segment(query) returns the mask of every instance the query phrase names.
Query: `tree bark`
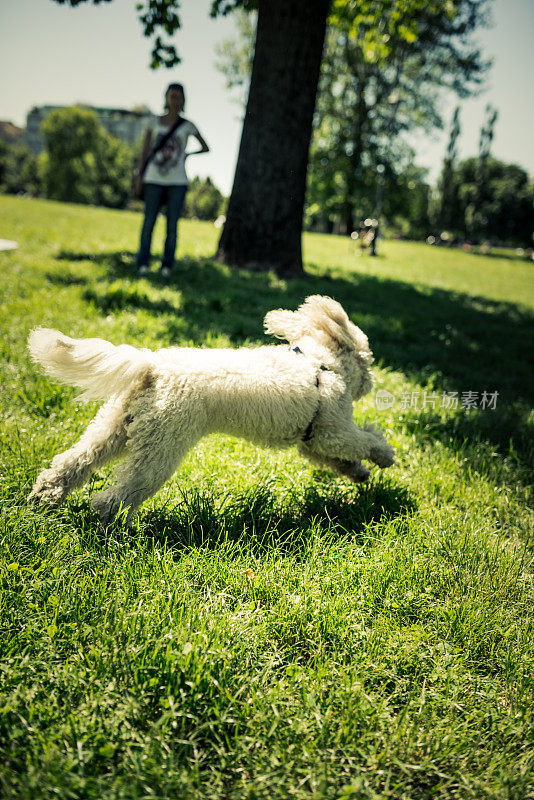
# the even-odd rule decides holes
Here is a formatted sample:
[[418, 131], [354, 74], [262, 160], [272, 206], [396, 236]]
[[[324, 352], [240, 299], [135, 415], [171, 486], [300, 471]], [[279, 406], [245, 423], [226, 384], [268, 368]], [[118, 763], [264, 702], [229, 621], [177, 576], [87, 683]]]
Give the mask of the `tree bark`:
[[227, 219], [218, 246], [217, 257], [229, 265], [261, 271], [273, 269], [280, 275], [294, 275], [302, 273], [301, 235], [308, 155], [319, 73], [325, 34], [329, 0], [259, 0], [257, 34], [249, 94], [233, 187], [228, 206]]

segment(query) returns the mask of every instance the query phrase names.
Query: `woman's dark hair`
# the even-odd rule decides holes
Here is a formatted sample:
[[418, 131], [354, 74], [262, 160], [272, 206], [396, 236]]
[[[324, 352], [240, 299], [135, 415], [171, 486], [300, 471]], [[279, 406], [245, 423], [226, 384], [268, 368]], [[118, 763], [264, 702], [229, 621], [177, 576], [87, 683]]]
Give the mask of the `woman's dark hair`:
[[168, 109], [166, 98], [168, 93], [172, 89], [177, 89], [181, 91], [184, 99], [183, 108], [185, 108], [185, 91], [183, 85], [180, 83], [173, 82], [168, 85], [165, 91], [164, 98], [164, 109]]

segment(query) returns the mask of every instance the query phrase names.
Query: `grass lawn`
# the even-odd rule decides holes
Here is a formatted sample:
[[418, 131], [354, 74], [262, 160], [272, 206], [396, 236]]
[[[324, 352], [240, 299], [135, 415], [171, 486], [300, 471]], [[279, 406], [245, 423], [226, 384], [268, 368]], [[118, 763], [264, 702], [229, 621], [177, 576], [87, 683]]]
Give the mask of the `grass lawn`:
[[[211, 224], [184, 221], [180, 230], [180, 266], [172, 283], [132, 277], [140, 220], [137, 214], [0, 196], [0, 237], [19, 241], [19, 250], [0, 253], [2, 446], [0, 553], [0, 795], [4, 798], [112, 798], [412, 800], [463, 798], [534, 798], [534, 634], [532, 487], [534, 370], [532, 361], [534, 265], [513, 258], [487, 257], [411, 243], [383, 242], [377, 259], [359, 255], [344, 238], [305, 236], [306, 277], [291, 281], [229, 269], [211, 260], [218, 234]], [[29, 360], [24, 342], [32, 325], [54, 326], [73, 336], [93, 336], [154, 348], [167, 345], [233, 346], [263, 342], [262, 317], [271, 307], [295, 307], [313, 293], [331, 294], [368, 335], [376, 358], [376, 388], [388, 393], [389, 407], [377, 409], [375, 392], [354, 408], [356, 420], [376, 422], [397, 449], [398, 463], [361, 486], [313, 469], [293, 451], [269, 452], [221, 435], [203, 440], [168, 484], [142, 508], [133, 529], [102, 528], [89, 507], [90, 494], [111, 479], [107, 467], [58, 510], [27, 509], [25, 501], [37, 472], [79, 435], [97, 406], [75, 404], [74, 391], [43, 377]], [[155, 249], [161, 248], [163, 223], [158, 222]]]

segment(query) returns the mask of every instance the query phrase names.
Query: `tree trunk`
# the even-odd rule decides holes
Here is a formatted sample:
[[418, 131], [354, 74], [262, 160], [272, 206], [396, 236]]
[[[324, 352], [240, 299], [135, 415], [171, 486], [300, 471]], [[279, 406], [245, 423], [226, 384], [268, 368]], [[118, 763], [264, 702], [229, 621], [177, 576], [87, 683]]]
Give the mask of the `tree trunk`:
[[295, 275], [302, 272], [301, 232], [309, 147], [329, 0], [259, 0], [257, 35], [249, 94], [233, 187], [227, 210], [227, 219], [218, 246], [217, 257], [229, 265], [262, 271], [273, 269], [280, 275]]

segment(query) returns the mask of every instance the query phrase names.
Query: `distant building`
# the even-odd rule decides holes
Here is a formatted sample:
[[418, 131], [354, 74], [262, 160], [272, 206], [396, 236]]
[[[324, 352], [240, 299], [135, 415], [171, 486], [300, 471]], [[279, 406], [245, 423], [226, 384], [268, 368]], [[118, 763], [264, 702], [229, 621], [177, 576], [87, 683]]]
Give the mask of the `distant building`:
[[[136, 145], [143, 133], [147, 120], [151, 116], [151, 112], [147, 107], [143, 106], [129, 110], [125, 109], [92, 107], [93, 106], [81, 106], [94, 112], [102, 125], [107, 132], [132, 146]], [[39, 154], [44, 148], [44, 141], [41, 132], [41, 124], [53, 110], [65, 108], [65, 106], [46, 105], [32, 108], [28, 114], [25, 140], [27, 144], [35, 154]]]

